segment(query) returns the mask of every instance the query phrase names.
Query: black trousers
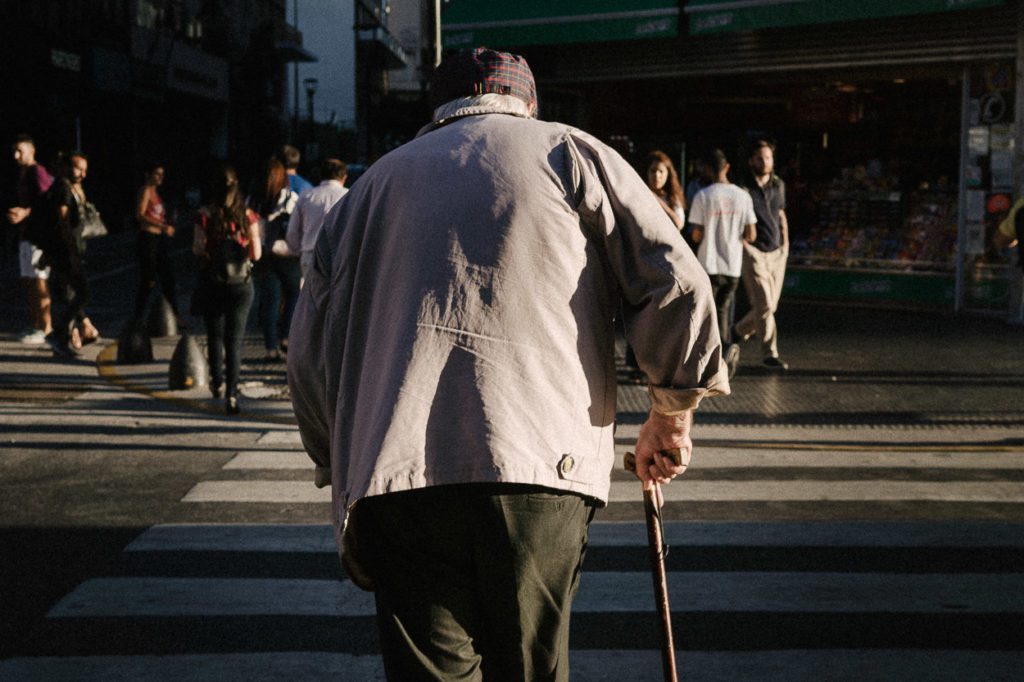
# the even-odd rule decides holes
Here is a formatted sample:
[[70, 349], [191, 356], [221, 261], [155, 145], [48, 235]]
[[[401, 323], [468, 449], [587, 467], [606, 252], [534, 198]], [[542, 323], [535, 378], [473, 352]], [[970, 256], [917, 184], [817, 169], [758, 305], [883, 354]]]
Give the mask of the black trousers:
[[734, 317], [735, 296], [740, 278], [717, 274], [709, 276], [718, 313], [718, 322], [721, 339], [724, 348], [733, 343], [731, 336]]
[[239, 381], [241, 358], [246, 322], [254, 298], [254, 289], [251, 281], [235, 285], [217, 284], [203, 277], [200, 282], [204, 303], [203, 315], [207, 332], [210, 379], [212, 386], [225, 386], [225, 396], [236, 396]]
[[140, 230], [138, 234], [136, 247], [139, 269], [139, 284], [135, 304], [135, 319], [141, 319], [145, 313], [152, 291], [159, 282], [162, 294], [169, 303], [174, 314], [178, 315], [175, 278], [170, 258], [171, 237], [161, 234], [154, 234]]
[[263, 332], [265, 349], [269, 351], [278, 349], [282, 338], [287, 340], [291, 321], [298, 299], [301, 277], [299, 259], [295, 257], [281, 257], [265, 252], [263, 256], [254, 266], [254, 278], [258, 299], [258, 318], [260, 327]]
[[91, 293], [84, 270], [84, 264], [78, 256], [65, 256], [50, 260], [51, 274], [51, 293], [66, 304], [54, 321], [53, 327], [55, 336], [65, 346], [70, 340], [73, 328], [85, 319], [85, 308], [91, 300]]
[[521, 681], [568, 680], [569, 627], [571, 604], [578, 586], [594, 504], [579, 496], [534, 486], [487, 484], [467, 484], [435, 487], [365, 498], [356, 504], [358, 545], [366, 550], [365, 564], [378, 586], [375, 593], [384, 668], [389, 681], [454, 680]]

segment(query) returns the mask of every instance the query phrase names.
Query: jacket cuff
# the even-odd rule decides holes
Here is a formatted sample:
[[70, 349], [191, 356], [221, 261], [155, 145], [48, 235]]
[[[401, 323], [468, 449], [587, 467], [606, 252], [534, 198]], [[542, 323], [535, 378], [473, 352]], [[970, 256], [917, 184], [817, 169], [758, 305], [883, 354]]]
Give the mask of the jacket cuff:
[[675, 416], [687, 411], [696, 409], [702, 398], [707, 394], [707, 390], [702, 388], [690, 389], [681, 389], [666, 387], [648, 386], [648, 392], [651, 402], [652, 409], [660, 414], [668, 416]]
[[314, 472], [314, 483], [317, 488], [323, 488], [331, 485], [331, 468], [329, 467], [316, 466]]

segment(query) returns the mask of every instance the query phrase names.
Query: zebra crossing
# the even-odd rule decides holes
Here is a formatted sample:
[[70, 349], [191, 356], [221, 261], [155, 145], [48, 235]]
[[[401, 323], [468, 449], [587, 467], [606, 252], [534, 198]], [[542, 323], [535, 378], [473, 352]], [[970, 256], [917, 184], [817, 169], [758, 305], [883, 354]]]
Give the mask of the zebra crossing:
[[[704, 448], [685, 478], [667, 487], [665, 537], [671, 548], [666, 561], [681, 675], [686, 680], [1017, 680], [1024, 661], [1024, 525], [1012, 523], [958, 520], [954, 510], [1024, 503], [1023, 452], [975, 452], [960, 456], [929, 451], [881, 452], [772, 451]], [[371, 596], [342, 579], [329, 525], [188, 523], [152, 526], [130, 543], [107, 573], [81, 582], [51, 608], [40, 631], [36, 655], [0, 661], [0, 680], [382, 680]], [[637, 482], [619, 470], [613, 475], [612, 502], [593, 524], [572, 623], [572, 680], [660, 680], [654, 605]], [[197, 482], [182, 498], [182, 505], [326, 505], [330, 494], [309, 483], [310, 466], [293, 429], [265, 432], [254, 449], [237, 452], [215, 477]], [[794, 521], [787, 509], [810, 505], [889, 509], [884, 520], [833, 520], [826, 514]], [[628, 426], [619, 435], [619, 450], [625, 449], [636, 435]], [[702, 519], [704, 510], [738, 510]]]

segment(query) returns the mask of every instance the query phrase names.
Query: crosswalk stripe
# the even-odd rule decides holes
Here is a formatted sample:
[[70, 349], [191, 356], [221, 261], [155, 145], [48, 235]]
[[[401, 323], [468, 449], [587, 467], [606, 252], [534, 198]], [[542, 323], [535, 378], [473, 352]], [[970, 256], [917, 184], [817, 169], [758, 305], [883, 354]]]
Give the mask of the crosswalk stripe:
[[[1024, 502], [1024, 482], [995, 481], [991, 482], [936, 482], [869, 480], [859, 481], [767, 480], [745, 481], [688, 481], [681, 479], [662, 488], [664, 499], [669, 502], [758, 501], [800, 502], [893, 501], [988, 502], [1013, 503]], [[635, 482], [612, 482], [609, 502], [632, 502], [640, 499], [639, 484]]]
[[257, 439], [257, 443], [261, 444], [276, 445], [292, 445], [301, 448], [302, 444], [301, 437], [297, 429], [283, 429], [279, 430], [266, 431]]
[[[790, 682], [817, 682], [824, 679], [839, 682], [873, 679], [926, 679], [937, 682], [960, 680], [962, 671], [971, 670], [973, 680], [1017, 680], [1024, 657], [1020, 652], [978, 651], [921, 651], [897, 649], [878, 651], [824, 649], [820, 650], [756, 651], [677, 651], [677, 664], [683, 679], [694, 682], [729, 680], [737, 682], [782, 678]], [[88, 656], [21, 658], [0, 661], [0, 678], [15, 680], [97, 680], [101, 679], [186, 680], [193, 682], [222, 682], [226, 680], [245, 680], [249, 682], [275, 682], [282, 679], [310, 681], [345, 680], [373, 681], [385, 680], [380, 656], [319, 652], [275, 652], [243, 654], [198, 654], [163, 656]], [[614, 680], [618, 682], [647, 682], [660, 676], [660, 655], [657, 650], [570, 650], [570, 680]]]
[[287, 615], [345, 617], [371, 615], [375, 613], [372, 594], [361, 590], [348, 581], [326, 580], [210, 578], [148, 578], [98, 578], [85, 581], [55, 605], [47, 615], [51, 618], [86, 617]]
[[[860, 547], [957, 548], [992, 547], [1024, 548], [1024, 536], [1020, 525], [981, 522], [849, 521], [824, 522], [699, 522], [667, 521], [663, 524], [665, 541], [674, 546], [803, 547]], [[587, 542], [593, 546], [647, 546], [646, 524], [640, 522], [601, 522], [590, 525]]]
[[[837, 467], [859, 469], [882, 468], [932, 469], [969, 469], [1016, 470], [1024, 468], [1024, 452], [978, 453], [864, 452], [827, 453], [799, 450], [772, 450], [717, 448], [697, 448], [690, 464], [691, 470], [733, 468], [796, 468], [819, 469]], [[619, 456], [616, 461], [621, 461], [621, 454], [634, 448], [630, 447], [616, 447]]]
[[182, 502], [249, 502], [272, 503], [322, 503], [331, 501], [331, 488], [316, 488], [312, 482], [302, 481], [253, 481], [241, 480], [219, 481], [200, 481], [182, 498]]
[[[664, 525], [664, 538], [673, 547], [700, 546], [839, 548], [885, 547], [894, 548], [1024, 548], [1024, 536], [1019, 525], [981, 522], [712, 522], [666, 521]], [[336, 548], [330, 525], [185, 525], [170, 524], [150, 527], [125, 548], [129, 552], [180, 552], [197, 551], [319, 553], [335, 554]], [[590, 526], [588, 543], [592, 547], [637, 547], [648, 545], [645, 524], [638, 522], [596, 522]]]
[[129, 552], [150, 552], [157, 551], [170, 552], [199, 551], [315, 553], [336, 553], [336, 546], [330, 525], [172, 525], [150, 527], [124, 549]]
[[0, 662], [0, 678], [14, 680], [125, 680], [211, 682], [242, 680], [249, 682], [277, 682], [281, 680], [298, 680], [303, 682], [348, 680], [371, 681], [385, 679], [380, 656], [319, 652], [275, 652], [242, 654], [233, 653], [162, 656], [149, 655], [129, 656], [88, 656], [23, 658]]
[[288, 469], [312, 470], [314, 466], [312, 461], [304, 451], [245, 451], [238, 453], [224, 465], [222, 469], [265, 469], [269, 470]]
[[[1024, 613], [1024, 594], [1019, 589], [1024, 574], [972, 574], [969, 581], [959, 574], [922, 574], [795, 572], [668, 572], [668, 579], [673, 611], [685, 612], [860, 613]], [[374, 597], [346, 581], [238, 578], [127, 578], [98, 578], [85, 581], [51, 609], [49, 618], [86, 617], [295, 615], [341, 617], [374, 615]], [[573, 608], [576, 613], [653, 612], [655, 603], [649, 572], [585, 572]]]
[[[667, 502], [724, 502], [747, 501], [808, 502], [874, 502], [923, 501], [991, 503], [1024, 503], [1024, 482], [993, 481], [989, 482], [957, 481], [947, 482], [893, 481], [816, 481], [802, 480], [708, 481], [683, 479], [662, 488]], [[330, 488], [316, 488], [311, 482], [297, 481], [207, 480], [199, 482], [182, 498], [184, 502], [330, 503]], [[639, 484], [629, 481], [616, 481], [611, 484], [609, 503], [640, 501]]]
[[[1024, 453], [995, 453], [950, 455], [946, 453], [844, 453], [840, 456], [828, 456], [818, 452], [775, 450], [740, 450], [717, 448], [700, 449], [691, 463], [691, 470], [750, 468], [795, 468], [822, 469], [840, 467], [847, 469], [893, 468], [918, 469], [1015, 470], [1024, 468]], [[304, 451], [287, 450], [283, 451], [241, 451], [225, 465], [223, 469], [312, 469], [313, 464]], [[617, 448], [620, 454], [630, 448]]]
[[[683, 612], [762, 612], [785, 613], [802, 612], [855, 613], [859, 612], [914, 613], [995, 613], [1024, 612], [1024, 594], [1018, 589], [1024, 574], [972, 574], [969, 581], [956, 574], [919, 574], [909, 575], [882, 573], [724, 572], [669, 572], [667, 576], [672, 610]], [[575, 612], [630, 612], [655, 610], [650, 572], [588, 572], [584, 570], [578, 595], [573, 606]]]

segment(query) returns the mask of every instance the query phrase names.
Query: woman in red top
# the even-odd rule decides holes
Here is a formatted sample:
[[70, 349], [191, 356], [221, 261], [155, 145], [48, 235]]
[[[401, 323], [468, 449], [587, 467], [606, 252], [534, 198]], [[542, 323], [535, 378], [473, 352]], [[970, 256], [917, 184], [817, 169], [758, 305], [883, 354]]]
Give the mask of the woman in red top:
[[135, 319], [142, 319], [153, 290], [159, 281], [163, 295], [177, 318], [178, 312], [174, 274], [169, 255], [174, 231], [174, 224], [168, 221], [164, 203], [158, 191], [164, 180], [165, 170], [161, 164], [152, 164], [147, 171], [144, 185], [140, 189], [137, 197], [135, 217], [139, 227], [137, 238], [137, 249], [140, 277], [135, 306]]
[[196, 217], [193, 250], [199, 262], [199, 290], [195, 300], [201, 302], [201, 310], [207, 330], [211, 393], [218, 399], [224, 386], [227, 414], [238, 414], [238, 389], [242, 345], [247, 317], [254, 297], [254, 291], [250, 273], [252, 262], [259, 260], [262, 254], [259, 216], [245, 206], [235, 169], [225, 164], [212, 177], [207, 193], [207, 204], [200, 209]]

